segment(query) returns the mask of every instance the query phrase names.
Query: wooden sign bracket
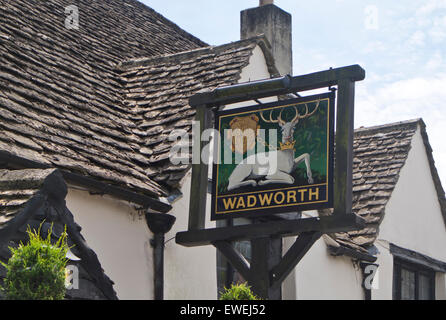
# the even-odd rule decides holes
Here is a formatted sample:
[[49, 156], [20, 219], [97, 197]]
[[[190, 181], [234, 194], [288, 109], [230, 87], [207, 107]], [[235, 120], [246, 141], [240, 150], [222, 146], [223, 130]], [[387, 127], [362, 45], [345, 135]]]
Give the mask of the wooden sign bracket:
[[[345, 67], [294, 77], [289, 76], [219, 88], [209, 92], [202, 92], [192, 96], [189, 102], [196, 111], [196, 118], [200, 125], [200, 135], [194, 136], [194, 144], [200, 146], [200, 155], [204, 144], [201, 140], [201, 133], [211, 126], [213, 108], [234, 103], [282, 95], [316, 89], [337, 86], [337, 114], [336, 121], [334, 185], [334, 213], [326, 217], [278, 221], [222, 228], [205, 229], [206, 200], [208, 173], [208, 166], [204, 163], [192, 165], [192, 175], [188, 231], [176, 234], [176, 242], [187, 247], [213, 245], [223, 254], [237, 271], [247, 280], [257, 295], [265, 299], [280, 299], [280, 285], [323, 233], [344, 232], [364, 228], [365, 220], [352, 213], [352, 186], [355, 82], [365, 80], [365, 71], [358, 65]], [[273, 261], [269, 248], [272, 241], [291, 236], [297, 236], [295, 243], [279, 261]], [[250, 264], [232, 247], [232, 241], [250, 240], [252, 248], [252, 260]]]

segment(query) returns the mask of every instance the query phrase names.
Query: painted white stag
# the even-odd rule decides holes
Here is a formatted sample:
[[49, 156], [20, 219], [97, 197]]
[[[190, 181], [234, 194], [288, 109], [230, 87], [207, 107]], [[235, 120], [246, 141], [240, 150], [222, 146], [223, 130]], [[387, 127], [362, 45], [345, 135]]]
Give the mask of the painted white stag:
[[306, 112], [303, 116], [300, 114], [296, 106], [294, 107], [296, 115], [292, 121], [286, 123], [282, 118], [283, 108], [278, 118], [273, 121], [272, 110], [268, 121], [261, 111], [260, 115], [264, 122], [269, 123], [277, 123], [280, 127], [282, 134], [282, 141], [280, 150], [259, 153], [251, 155], [244, 159], [234, 170], [229, 178], [228, 191], [246, 186], [250, 186], [255, 187], [270, 184], [293, 184], [295, 180], [291, 174], [301, 162], [305, 161], [308, 183], [312, 185], [313, 181], [310, 160], [310, 155], [306, 153], [294, 159], [294, 143], [295, 145], [294, 134], [295, 128], [299, 121], [309, 117], [315, 114], [319, 107], [320, 101], [318, 101], [314, 110], [310, 114], [308, 104], [305, 104]]

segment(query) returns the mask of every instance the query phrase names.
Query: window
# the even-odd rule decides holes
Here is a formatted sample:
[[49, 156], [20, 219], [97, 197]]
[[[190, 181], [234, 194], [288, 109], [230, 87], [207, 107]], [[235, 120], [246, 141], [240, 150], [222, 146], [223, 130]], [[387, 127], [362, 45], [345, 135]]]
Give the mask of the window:
[[[225, 287], [228, 288], [233, 284], [247, 282], [230, 264], [227, 260], [221, 253], [217, 251], [217, 272], [218, 292], [218, 296], [223, 291]], [[251, 245], [250, 241], [240, 241], [233, 244], [236, 250], [241, 253], [249, 263], [251, 259]], [[235, 220], [223, 221], [217, 221], [217, 226], [220, 227], [231, 225], [240, 225], [250, 223], [250, 221], [246, 219], [233, 219]]]
[[395, 259], [394, 268], [394, 300], [435, 300], [435, 272], [431, 270], [416, 264], [407, 262], [399, 259]]

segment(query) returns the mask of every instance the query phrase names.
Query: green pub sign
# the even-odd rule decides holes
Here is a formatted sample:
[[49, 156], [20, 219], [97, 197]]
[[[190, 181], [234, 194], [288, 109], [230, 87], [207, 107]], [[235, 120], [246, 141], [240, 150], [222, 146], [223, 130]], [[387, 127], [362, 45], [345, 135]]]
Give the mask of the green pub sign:
[[214, 156], [212, 192], [211, 216], [212, 220], [240, 217], [251, 217], [298, 211], [319, 209], [332, 207], [333, 187], [334, 104], [335, 100], [335, 93], [327, 93], [307, 97], [216, 112], [215, 125], [219, 135]]

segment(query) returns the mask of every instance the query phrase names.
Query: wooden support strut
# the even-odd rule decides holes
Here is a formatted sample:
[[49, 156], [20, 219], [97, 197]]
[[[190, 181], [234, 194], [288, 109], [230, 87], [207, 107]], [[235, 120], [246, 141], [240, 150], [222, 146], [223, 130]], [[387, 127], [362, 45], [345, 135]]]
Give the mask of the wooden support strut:
[[274, 239], [270, 237], [264, 237], [256, 238], [251, 240], [252, 250], [252, 260], [250, 265], [246, 260], [232, 245], [230, 241], [216, 241], [213, 244], [226, 258], [230, 263], [252, 287], [255, 293], [264, 299], [279, 300], [281, 297], [281, 285], [286, 278], [318, 239], [323, 234], [320, 232], [303, 233], [298, 237], [293, 245], [288, 251], [283, 258], [275, 261], [271, 254], [271, 245]]

